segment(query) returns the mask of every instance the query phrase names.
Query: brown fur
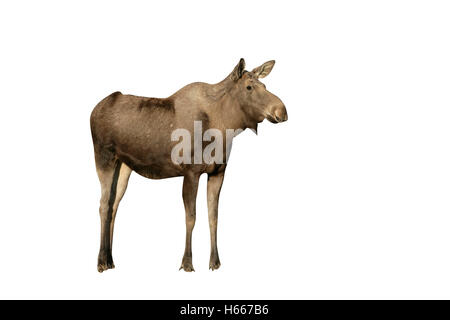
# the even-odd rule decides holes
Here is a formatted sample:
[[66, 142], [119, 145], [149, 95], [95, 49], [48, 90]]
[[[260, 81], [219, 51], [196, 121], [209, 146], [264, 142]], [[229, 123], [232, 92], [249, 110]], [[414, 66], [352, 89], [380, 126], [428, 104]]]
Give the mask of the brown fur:
[[195, 223], [195, 202], [199, 178], [202, 173], [208, 173], [208, 207], [211, 235], [211, 254], [210, 267], [213, 271], [220, 266], [216, 242], [218, 198], [223, 180], [226, 164], [176, 164], [171, 161], [171, 151], [176, 142], [171, 142], [171, 132], [178, 128], [184, 128], [193, 133], [194, 121], [202, 121], [202, 131], [212, 128], [220, 129], [225, 140], [227, 129], [257, 128], [257, 124], [266, 118], [272, 122], [280, 122], [288, 120], [286, 110], [280, 99], [268, 91], [258, 78], [266, 76], [272, 69], [274, 61], [270, 61], [249, 72], [245, 71], [245, 61], [241, 59], [230, 75], [218, 84], [195, 83], [189, 84], [168, 98], [150, 98], [127, 95], [116, 92], [103, 99], [94, 109], [91, 115], [91, 129], [97, 170], [102, 188], [102, 197], [100, 203], [100, 213], [102, 225], [98, 268], [100, 272], [114, 267], [112, 259], [112, 236], [115, 217], [118, 205], [126, 189], [129, 176], [132, 170], [147, 178], [158, 179], [180, 176], [184, 176], [183, 195], [186, 213], [186, 248], [181, 268], [187, 271], [193, 271], [191, 245], [192, 230]]
[[169, 99], [151, 98], [142, 98], [141, 102], [139, 104], [139, 109], [147, 108], [151, 109], [152, 108], [161, 108], [171, 112], [174, 112], [174, 104], [173, 100]]

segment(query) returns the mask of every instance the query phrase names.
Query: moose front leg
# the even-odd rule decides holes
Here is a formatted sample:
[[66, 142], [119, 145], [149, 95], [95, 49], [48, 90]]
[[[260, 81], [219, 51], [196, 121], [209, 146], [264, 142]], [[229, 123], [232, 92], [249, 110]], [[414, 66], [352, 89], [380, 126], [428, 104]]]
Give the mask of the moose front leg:
[[220, 261], [218, 253], [217, 244], [217, 233], [218, 211], [218, 206], [219, 196], [223, 181], [224, 177], [224, 172], [213, 175], [208, 175], [207, 192], [208, 215], [209, 221], [210, 230], [211, 248], [210, 261], [209, 268], [214, 271], [220, 267]]
[[188, 174], [184, 177], [183, 186], [183, 190], [182, 192], [185, 209], [186, 223], [186, 239], [185, 250], [180, 270], [183, 269], [188, 272], [195, 271], [192, 264], [192, 247], [191, 249], [192, 232], [195, 224], [196, 214], [196, 199], [198, 187], [199, 177], [201, 177], [197, 174]]

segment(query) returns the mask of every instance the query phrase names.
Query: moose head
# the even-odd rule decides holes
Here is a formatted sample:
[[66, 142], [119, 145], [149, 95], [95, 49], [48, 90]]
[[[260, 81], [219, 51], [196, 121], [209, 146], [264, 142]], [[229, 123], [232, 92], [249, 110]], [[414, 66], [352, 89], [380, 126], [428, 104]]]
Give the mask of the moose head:
[[275, 63], [275, 60], [270, 60], [255, 68], [251, 72], [245, 71], [245, 61], [241, 58], [239, 62], [229, 76], [229, 78], [234, 82], [234, 86], [231, 90], [231, 94], [238, 100], [241, 107], [245, 114], [251, 119], [257, 123], [261, 122], [266, 119], [273, 123], [279, 123], [288, 120], [287, 112], [284, 103], [275, 95], [266, 89], [266, 86], [258, 80], [267, 76], [271, 71]]

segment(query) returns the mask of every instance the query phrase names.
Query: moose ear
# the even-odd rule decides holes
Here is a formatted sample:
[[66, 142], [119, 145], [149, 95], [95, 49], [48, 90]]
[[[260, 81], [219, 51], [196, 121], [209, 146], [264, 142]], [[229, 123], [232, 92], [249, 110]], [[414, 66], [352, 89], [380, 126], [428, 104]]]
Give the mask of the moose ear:
[[234, 81], [235, 81], [239, 80], [242, 76], [244, 72], [245, 66], [245, 61], [242, 57], [239, 62], [235, 67], [230, 75], [231, 79]]
[[253, 73], [259, 78], [263, 78], [267, 76], [271, 71], [275, 63], [275, 60], [271, 60], [266, 62], [260, 66], [252, 70], [252, 74]]

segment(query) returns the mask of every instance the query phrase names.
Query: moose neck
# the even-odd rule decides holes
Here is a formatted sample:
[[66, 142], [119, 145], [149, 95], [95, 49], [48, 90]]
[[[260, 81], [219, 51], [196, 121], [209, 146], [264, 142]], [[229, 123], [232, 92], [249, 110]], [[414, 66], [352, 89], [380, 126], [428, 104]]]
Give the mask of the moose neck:
[[229, 75], [228, 77], [221, 81], [221, 82], [211, 85], [211, 95], [217, 100], [221, 99], [222, 98], [228, 93], [231, 91], [235, 84], [233, 80], [232, 81]]

